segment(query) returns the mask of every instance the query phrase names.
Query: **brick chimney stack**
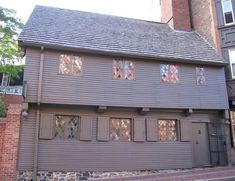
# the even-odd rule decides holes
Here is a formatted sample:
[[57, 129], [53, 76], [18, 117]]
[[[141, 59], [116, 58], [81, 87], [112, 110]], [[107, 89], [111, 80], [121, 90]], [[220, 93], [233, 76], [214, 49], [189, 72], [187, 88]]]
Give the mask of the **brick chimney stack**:
[[167, 23], [173, 28], [176, 30], [189, 31], [191, 31], [191, 25], [189, 9], [189, 0], [160, 0], [161, 5], [162, 19], [161, 19], [163, 23]]

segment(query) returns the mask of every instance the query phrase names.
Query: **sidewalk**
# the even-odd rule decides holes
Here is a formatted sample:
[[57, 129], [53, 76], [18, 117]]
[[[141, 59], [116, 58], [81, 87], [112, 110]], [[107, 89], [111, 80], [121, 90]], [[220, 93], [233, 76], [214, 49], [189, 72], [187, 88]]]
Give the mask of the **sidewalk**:
[[203, 168], [199, 168], [184, 170], [177, 170], [174, 172], [167, 173], [167, 170], [165, 173], [164, 171], [157, 173], [153, 175], [134, 177], [119, 178], [109, 179], [102, 179], [98, 181], [108, 181], [106, 180], [115, 181], [235, 181], [235, 166], [231, 167], [223, 167]]

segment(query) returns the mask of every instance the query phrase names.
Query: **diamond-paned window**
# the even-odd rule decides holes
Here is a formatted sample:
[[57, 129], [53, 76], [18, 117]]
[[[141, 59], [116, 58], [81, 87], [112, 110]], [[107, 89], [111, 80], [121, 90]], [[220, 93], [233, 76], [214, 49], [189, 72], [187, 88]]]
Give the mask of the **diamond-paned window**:
[[55, 128], [55, 138], [66, 139], [77, 139], [78, 137], [78, 122], [79, 118], [76, 116], [65, 116], [57, 115], [55, 121], [56, 119]]
[[180, 82], [179, 77], [179, 67], [177, 65], [169, 64], [161, 64], [160, 67], [161, 78], [161, 82], [166, 83], [178, 83]]
[[82, 73], [82, 61], [81, 57], [77, 56], [69, 55], [62, 54], [64, 55], [60, 55], [60, 59], [59, 72], [60, 74], [73, 75], [80, 76]]
[[196, 81], [197, 85], [206, 85], [205, 74], [205, 69], [202, 67], [196, 67]]
[[158, 120], [159, 137], [159, 140], [162, 141], [177, 141], [177, 121], [175, 120]]
[[133, 62], [131, 61], [115, 60], [113, 62], [113, 78], [116, 79], [121, 79], [134, 80], [135, 78], [135, 67]]
[[110, 122], [110, 140], [115, 141], [130, 141], [131, 139], [131, 121], [132, 120], [128, 119], [112, 118]]

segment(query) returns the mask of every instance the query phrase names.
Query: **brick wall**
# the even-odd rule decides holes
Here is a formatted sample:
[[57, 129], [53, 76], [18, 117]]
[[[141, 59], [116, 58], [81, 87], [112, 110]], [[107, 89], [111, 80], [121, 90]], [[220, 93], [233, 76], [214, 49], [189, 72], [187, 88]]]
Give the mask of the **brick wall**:
[[8, 111], [7, 116], [5, 119], [1, 119], [0, 128], [0, 147], [1, 145], [0, 152], [0, 181], [15, 181], [17, 176], [17, 157], [18, 153], [19, 135], [20, 129], [21, 109], [21, 104], [10, 104], [8, 108]]
[[192, 24], [194, 29], [199, 32], [202, 36], [206, 38], [213, 47], [216, 48], [218, 54], [221, 54], [220, 46], [220, 38], [219, 33], [217, 29], [217, 20], [216, 13], [215, 4], [214, 0], [205, 0], [201, 1], [195, 0], [191, 0], [191, 6], [190, 4], [191, 12]]

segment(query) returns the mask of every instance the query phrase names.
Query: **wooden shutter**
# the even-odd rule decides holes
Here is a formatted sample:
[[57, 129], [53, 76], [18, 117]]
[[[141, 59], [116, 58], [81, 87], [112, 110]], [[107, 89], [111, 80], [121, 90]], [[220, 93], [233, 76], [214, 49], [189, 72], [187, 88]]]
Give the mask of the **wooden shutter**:
[[92, 122], [93, 118], [88, 116], [83, 116], [81, 117], [80, 130], [80, 140], [83, 140], [88, 141], [92, 140]]
[[42, 112], [40, 119], [40, 129], [39, 138], [42, 139], [52, 139], [54, 136], [54, 116], [53, 114], [43, 113]]
[[192, 139], [192, 125], [191, 121], [187, 120], [180, 120], [181, 134], [181, 141], [191, 141]]
[[158, 141], [158, 128], [157, 119], [155, 118], [147, 118], [146, 124], [147, 126], [147, 141]]
[[145, 118], [135, 118], [134, 121], [134, 141], [145, 141], [145, 136], [146, 138], [145, 133]]
[[98, 117], [98, 121], [97, 136], [97, 140], [102, 141], [108, 141], [109, 139], [109, 117]]

